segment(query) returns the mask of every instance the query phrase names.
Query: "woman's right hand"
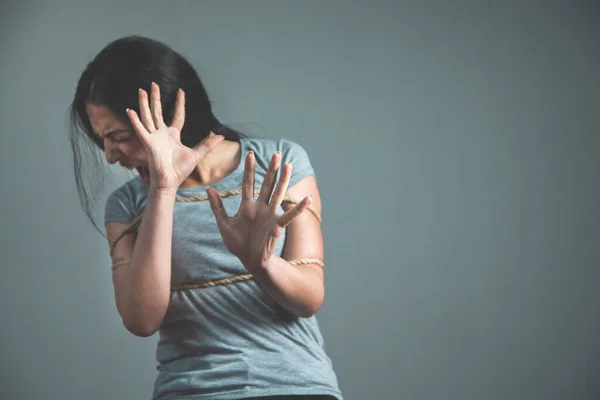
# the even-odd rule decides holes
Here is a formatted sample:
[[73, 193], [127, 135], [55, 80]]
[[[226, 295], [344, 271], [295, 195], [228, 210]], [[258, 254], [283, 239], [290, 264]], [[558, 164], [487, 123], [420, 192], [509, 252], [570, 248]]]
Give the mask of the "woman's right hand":
[[212, 150], [225, 138], [220, 135], [210, 135], [192, 149], [181, 143], [181, 132], [185, 119], [185, 98], [184, 93], [180, 88], [177, 94], [172, 124], [168, 126], [164, 123], [158, 84], [152, 83], [151, 88], [151, 105], [145, 90], [139, 89], [139, 101], [141, 120], [134, 110], [128, 109], [127, 113], [130, 120], [147, 153], [151, 188], [163, 191], [175, 191], [192, 172], [202, 158]]

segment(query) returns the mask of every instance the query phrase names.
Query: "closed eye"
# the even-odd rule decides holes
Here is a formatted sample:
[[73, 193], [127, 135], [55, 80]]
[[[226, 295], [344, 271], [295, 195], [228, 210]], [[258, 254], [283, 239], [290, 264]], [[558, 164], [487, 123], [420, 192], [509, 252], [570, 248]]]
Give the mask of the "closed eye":
[[127, 135], [117, 136], [113, 136], [112, 138], [114, 142], [118, 143], [122, 143], [127, 142], [130, 138], [131, 137], [128, 133]]
[[116, 129], [105, 133], [103, 138], [111, 138], [109, 139], [116, 143], [120, 143], [127, 142], [131, 137], [131, 132], [125, 129]]

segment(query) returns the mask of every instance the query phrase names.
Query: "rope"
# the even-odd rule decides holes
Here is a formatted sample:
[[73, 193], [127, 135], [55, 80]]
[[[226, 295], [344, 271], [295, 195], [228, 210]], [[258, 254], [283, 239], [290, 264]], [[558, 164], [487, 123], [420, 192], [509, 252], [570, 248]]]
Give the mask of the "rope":
[[[238, 274], [230, 277], [196, 283], [178, 285], [170, 287], [171, 292], [180, 291], [188, 289], [194, 289], [211, 287], [249, 280], [254, 278], [253, 274]], [[317, 259], [298, 259], [289, 261], [290, 265], [298, 265], [315, 264], [324, 267], [324, 263]], [[121, 259], [114, 263], [111, 270], [114, 271], [118, 266], [131, 264], [127, 260]]]
[[206, 281], [193, 284], [185, 284], [171, 287], [171, 292], [180, 291], [188, 289], [195, 289], [211, 287], [221, 285], [229, 284], [242, 281], [250, 280], [254, 278], [252, 274], [239, 274], [231, 277], [209, 281]]
[[[136, 225], [142, 220], [142, 215], [140, 215], [127, 225], [124, 229], [115, 239], [110, 246], [110, 255], [112, 256], [116, 244], [126, 235], [135, 231], [136, 229]], [[176, 198], [176, 202], [186, 203], [187, 202], [196, 202], [208, 200], [208, 195], [199, 195], [201, 196], [185, 197], [180, 197]], [[224, 198], [236, 195], [241, 195], [242, 191], [240, 188], [235, 190], [228, 190], [219, 192], [220, 197]], [[281, 203], [292, 204], [298, 204], [297, 200], [286, 195]], [[313, 207], [309, 205], [308, 210], [316, 217], [319, 222], [321, 222], [321, 217]], [[255, 190], [255, 194], [260, 194], [260, 190]]]
[[[194, 289], [211, 287], [249, 280], [255, 277], [251, 274], [240, 274], [225, 278], [188, 284], [178, 285], [171, 287], [171, 292], [189, 289]], [[132, 233], [136, 230], [136, 226], [141, 220], [143, 216], [140, 215], [130, 222], [116, 238], [110, 246], [110, 253], [112, 257], [116, 244], [127, 234]], [[316, 259], [296, 259], [288, 262], [292, 265], [298, 265], [315, 264], [324, 267], [324, 263], [320, 260]], [[176, 202], [195, 202], [208, 200], [208, 195], [201, 195], [190, 197], [180, 197], [176, 198]], [[242, 194], [242, 189], [228, 190], [219, 192], [220, 197], [223, 198]], [[112, 265], [113, 272], [118, 266], [130, 264], [128, 260], [119, 260]], [[285, 196], [282, 202], [289, 204], [297, 204], [297, 201], [291, 197]], [[313, 207], [308, 206], [308, 210], [321, 222], [321, 217]], [[255, 190], [255, 194], [260, 194], [260, 190]]]
[[[225, 278], [214, 280], [188, 284], [177, 285], [171, 287], [171, 292], [180, 291], [188, 289], [194, 289], [212, 287], [216, 286], [221, 285], [229, 284], [242, 281], [250, 280], [255, 277], [251, 274], [240, 274]], [[289, 263], [293, 265], [308, 264], [315, 264], [324, 267], [324, 263], [322, 261], [315, 259], [298, 259], [289, 261]]]

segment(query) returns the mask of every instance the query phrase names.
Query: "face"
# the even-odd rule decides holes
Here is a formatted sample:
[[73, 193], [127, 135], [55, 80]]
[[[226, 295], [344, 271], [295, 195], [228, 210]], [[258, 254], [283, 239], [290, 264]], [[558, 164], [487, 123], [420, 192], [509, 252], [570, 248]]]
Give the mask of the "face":
[[94, 134], [104, 142], [104, 150], [107, 161], [111, 164], [119, 163], [122, 166], [128, 169], [136, 168], [139, 172], [147, 166], [147, 155], [143, 146], [137, 135], [130, 124], [124, 122], [106, 106], [100, 105], [94, 105], [87, 103], [86, 109]]

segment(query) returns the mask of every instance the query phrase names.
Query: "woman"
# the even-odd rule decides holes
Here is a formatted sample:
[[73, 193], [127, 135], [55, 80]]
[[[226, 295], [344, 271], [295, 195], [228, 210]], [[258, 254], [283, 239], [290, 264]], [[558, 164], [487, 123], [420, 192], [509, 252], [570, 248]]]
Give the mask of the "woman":
[[315, 177], [307, 153], [297, 144], [288, 140], [250, 139], [225, 126], [214, 117], [206, 91], [191, 64], [168, 46], [148, 38], [126, 37], [108, 44], [88, 65], [80, 77], [71, 108], [72, 125], [71, 137], [74, 154], [76, 180], [84, 209], [90, 215], [90, 192], [79, 168], [84, 156], [78, 149], [81, 138], [103, 150], [108, 163], [139, 171], [138, 175], [110, 194], [105, 207], [105, 227], [110, 245], [116, 305], [125, 327], [136, 336], [147, 337], [159, 331], [157, 357], [159, 373], [154, 387], [154, 399], [202, 399], [287, 398], [334, 399], [342, 398], [315, 316], [324, 301], [323, 246], [320, 224], [321, 203]]

